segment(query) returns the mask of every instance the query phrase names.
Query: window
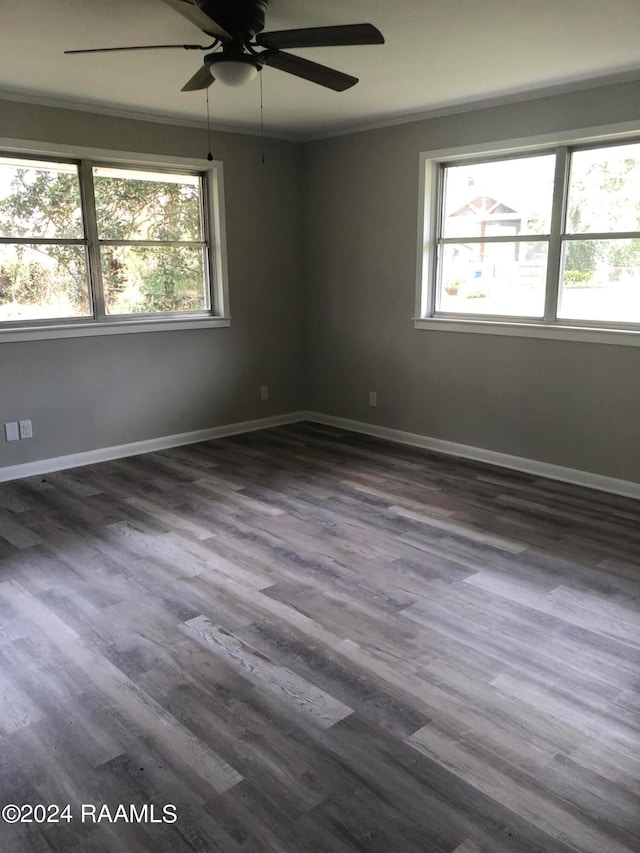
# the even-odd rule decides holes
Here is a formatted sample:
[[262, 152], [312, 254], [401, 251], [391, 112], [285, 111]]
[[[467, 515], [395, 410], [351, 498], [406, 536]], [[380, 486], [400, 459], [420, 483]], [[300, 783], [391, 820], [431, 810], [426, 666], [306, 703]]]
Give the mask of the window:
[[2, 155], [0, 159], [0, 331], [52, 326], [101, 326], [170, 320], [205, 319], [224, 315], [220, 253], [219, 212], [216, 208], [217, 174], [110, 165], [85, 161], [52, 161]]
[[73, 164], [50, 163], [15, 159], [2, 161], [0, 168], [0, 302], [0, 322], [47, 320], [60, 318], [91, 317], [92, 311], [88, 280], [88, 271], [77, 168]]
[[498, 325], [640, 332], [640, 142], [628, 142], [594, 146], [577, 146], [495, 158], [427, 161], [425, 228], [420, 260], [420, 319]]
[[561, 285], [558, 304], [558, 316], [567, 319], [575, 318], [592, 322], [608, 322], [640, 325], [640, 143], [576, 151], [571, 154], [567, 206], [566, 224], [562, 238]]

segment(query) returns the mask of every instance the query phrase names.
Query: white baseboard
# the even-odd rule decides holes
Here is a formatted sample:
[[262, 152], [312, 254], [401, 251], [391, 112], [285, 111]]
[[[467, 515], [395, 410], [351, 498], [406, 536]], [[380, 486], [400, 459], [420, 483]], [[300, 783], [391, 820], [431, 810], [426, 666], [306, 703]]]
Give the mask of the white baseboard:
[[465, 458], [589, 488], [633, 498], [640, 499], [640, 483], [623, 480], [534, 460], [385, 427], [310, 411], [301, 411], [272, 417], [242, 422], [99, 449], [0, 468], [0, 482], [38, 475], [170, 448], [307, 420], [449, 455]]
[[231, 424], [195, 431], [171, 435], [115, 446], [106, 447], [74, 454], [50, 458], [0, 468], [0, 482], [13, 480], [36, 475], [41, 475], [80, 466], [152, 452], [214, 439], [293, 423], [304, 419], [304, 413], [291, 413], [283, 415]]
[[454, 456], [461, 457], [523, 472], [534, 475], [628, 497], [640, 499], [640, 483], [613, 478], [576, 469], [569, 468], [531, 459], [452, 442], [363, 422], [308, 411], [301, 413], [305, 420], [314, 421], [325, 425], [365, 434]]

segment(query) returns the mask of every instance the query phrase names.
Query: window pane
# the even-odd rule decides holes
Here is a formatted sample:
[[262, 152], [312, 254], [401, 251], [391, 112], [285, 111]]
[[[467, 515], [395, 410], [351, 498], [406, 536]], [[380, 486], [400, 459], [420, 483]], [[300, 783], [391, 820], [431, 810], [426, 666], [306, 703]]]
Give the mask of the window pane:
[[628, 323], [640, 323], [640, 239], [566, 241], [564, 251], [564, 271], [560, 289], [558, 316], [562, 318], [592, 321], [604, 321]]
[[550, 229], [555, 163], [554, 155], [547, 155], [483, 163], [445, 167], [444, 187], [443, 237], [515, 236], [522, 234], [548, 234]]
[[76, 167], [71, 164], [55, 164], [25, 160], [3, 158], [0, 162], [0, 237], [26, 237], [60, 239], [83, 239], [83, 232], [78, 175]]
[[206, 293], [204, 263], [205, 254], [201, 249], [188, 247], [173, 248], [163, 247], [101, 246], [101, 257], [106, 310], [109, 315], [197, 310], [207, 310], [209, 306]]
[[631, 230], [640, 232], [640, 143], [599, 149], [573, 152], [571, 162], [567, 224], [567, 233], [584, 233]]
[[0, 321], [55, 319], [91, 316], [89, 300], [84, 246], [18, 245], [5, 244], [0, 246]]
[[450, 313], [482, 314], [521, 317], [542, 317], [544, 313], [545, 287], [548, 247], [546, 242], [498, 242], [494, 243], [446, 244], [441, 247], [441, 282], [438, 311]]
[[200, 194], [200, 182], [197, 176], [164, 174], [144, 171], [122, 170], [94, 167], [94, 187], [99, 238], [106, 240], [155, 240], [196, 241], [201, 239]]

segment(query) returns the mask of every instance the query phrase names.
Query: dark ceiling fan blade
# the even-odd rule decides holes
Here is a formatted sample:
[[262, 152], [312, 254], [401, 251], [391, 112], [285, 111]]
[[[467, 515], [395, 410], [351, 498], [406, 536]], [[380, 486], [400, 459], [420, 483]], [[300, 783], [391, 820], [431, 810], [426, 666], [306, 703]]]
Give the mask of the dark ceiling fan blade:
[[273, 53], [267, 52], [262, 55], [263, 60], [267, 65], [337, 91], [344, 91], [359, 82], [357, 78], [311, 61], [286, 53], [276, 51]]
[[223, 40], [230, 40], [231, 37], [227, 31], [195, 5], [187, 0], [164, 0], [164, 2], [174, 10], [185, 17], [201, 30], [210, 35]]
[[256, 36], [255, 40], [258, 45], [271, 49], [281, 49], [311, 47], [383, 44], [384, 38], [377, 28], [369, 23], [296, 29], [260, 33]]
[[193, 91], [205, 89], [209, 87], [213, 83], [215, 79], [211, 73], [209, 64], [204, 64], [182, 88], [181, 91]]
[[204, 46], [197, 44], [166, 44], [164, 45], [153, 45], [131, 46], [115, 47], [92, 49], [66, 50], [64, 54], [79, 54], [103, 52], [124, 51], [153, 50], [160, 49], [174, 49], [178, 48], [187, 49], [208, 49], [212, 46]]

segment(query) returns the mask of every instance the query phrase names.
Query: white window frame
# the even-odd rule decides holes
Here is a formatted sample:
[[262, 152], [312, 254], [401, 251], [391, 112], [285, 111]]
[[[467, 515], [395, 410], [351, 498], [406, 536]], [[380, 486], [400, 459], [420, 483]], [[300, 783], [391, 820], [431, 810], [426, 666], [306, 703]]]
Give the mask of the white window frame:
[[[622, 345], [640, 346], [640, 325], [600, 324], [579, 320], [556, 319], [555, 315], [560, 275], [549, 275], [552, 270], [560, 271], [562, 246], [564, 239], [561, 229], [566, 181], [568, 177], [567, 158], [569, 150], [620, 144], [639, 140], [640, 123], [635, 122], [611, 127], [590, 128], [571, 135], [561, 133], [485, 144], [421, 152], [420, 159], [416, 300], [413, 326], [418, 329], [566, 340]], [[539, 320], [511, 317], [454, 315], [436, 312], [437, 280], [437, 238], [439, 230], [440, 201], [439, 176], [442, 165], [504, 159], [514, 157], [550, 153], [557, 154], [547, 280], [544, 318]], [[575, 240], [584, 235], [570, 235]], [[606, 238], [617, 236], [611, 232]]]
[[230, 326], [231, 320], [229, 305], [223, 165], [222, 161], [174, 157], [98, 149], [89, 149], [66, 145], [46, 147], [32, 141], [0, 138], [0, 151], [7, 155], [30, 157], [45, 161], [75, 160], [81, 162], [81, 169], [94, 165], [202, 174], [204, 186], [204, 198], [203, 225], [208, 246], [210, 309], [199, 311], [114, 316], [86, 317], [58, 320], [42, 320], [19, 323], [14, 322], [0, 325], [0, 343], [48, 339], [224, 327]]

